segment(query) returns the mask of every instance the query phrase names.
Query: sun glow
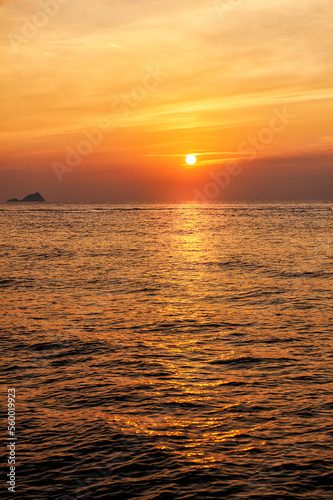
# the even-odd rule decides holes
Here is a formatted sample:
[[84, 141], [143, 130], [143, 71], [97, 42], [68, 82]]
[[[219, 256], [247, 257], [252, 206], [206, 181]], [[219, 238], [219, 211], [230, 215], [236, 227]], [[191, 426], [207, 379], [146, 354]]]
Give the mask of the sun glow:
[[194, 155], [190, 155], [186, 156], [186, 162], [188, 165], [192, 165], [195, 164], [197, 160], [196, 161], [196, 156]]

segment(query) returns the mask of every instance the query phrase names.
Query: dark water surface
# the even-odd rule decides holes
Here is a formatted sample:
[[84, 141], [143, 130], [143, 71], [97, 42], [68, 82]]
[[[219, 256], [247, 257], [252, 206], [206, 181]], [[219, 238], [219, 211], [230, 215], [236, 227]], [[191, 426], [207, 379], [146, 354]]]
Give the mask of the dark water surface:
[[17, 422], [17, 499], [152, 499], [332, 499], [332, 364], [333, 204], [298, 204], [170, 205], [90, 205], [14, 204], [0, 206], [2, 271], [0, 279], [4, 317], [1, 324], [1, 356], [2, 394], [10, 387], [16, 388]]

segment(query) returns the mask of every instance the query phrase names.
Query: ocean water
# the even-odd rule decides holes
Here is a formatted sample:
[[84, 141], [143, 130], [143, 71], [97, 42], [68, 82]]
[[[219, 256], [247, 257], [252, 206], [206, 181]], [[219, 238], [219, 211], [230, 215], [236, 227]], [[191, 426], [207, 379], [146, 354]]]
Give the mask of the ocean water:
[[[76, 499], [162, 500], [175, 499], [268, 499], [319, 500], [332, 498], [332, 373], [333, 203], [245, 204], [208, 205], [138, 205], [17, 204], [0, 206], [2, 271], [1, 374], [3, 395], [9, 386], [16, 389], [16, 493], [10, 498], [71, 500]], [[0, 498], [8, 498], [3, 484]]]

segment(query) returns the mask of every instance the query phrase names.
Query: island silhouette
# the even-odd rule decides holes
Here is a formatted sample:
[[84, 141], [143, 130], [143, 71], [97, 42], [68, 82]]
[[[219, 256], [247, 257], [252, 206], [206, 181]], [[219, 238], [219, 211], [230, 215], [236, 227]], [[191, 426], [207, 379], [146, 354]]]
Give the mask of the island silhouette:
[[17, 198], [12, 198], [8, 200], [7, 199], [7, 203], [18, 202], [45, 202], [45, 200], [39, 192], [35, 192], [37, 193], [26, 195], [22, 200], [18, 200]]

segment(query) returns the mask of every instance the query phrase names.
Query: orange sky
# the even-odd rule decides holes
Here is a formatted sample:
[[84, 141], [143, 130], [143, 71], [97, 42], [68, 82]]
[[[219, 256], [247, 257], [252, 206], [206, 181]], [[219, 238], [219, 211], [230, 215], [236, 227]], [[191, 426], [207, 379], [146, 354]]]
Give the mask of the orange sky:
[[[213, 201], [234, 199], [325, 198], [332, 197], [333, 106], [332, 102], [333, 54], [333, 3], [329, 0], [219, 0], [215, 1], [105, 0], [5, 0], [0, 3], [1, 111], [0, 201], [39, 190], [48, 201], [179, 201], [196, 199], [199, 193]], [[214, 194], [214, 189], [204, 191], [212, 176], [225, 170], [231, 161], [238, 161], [242, 169], [230, 177], [230, 182]], [[192, 167], [185, 166], [184, 157], [191, 153], [197, 154], [197, 164]]]

